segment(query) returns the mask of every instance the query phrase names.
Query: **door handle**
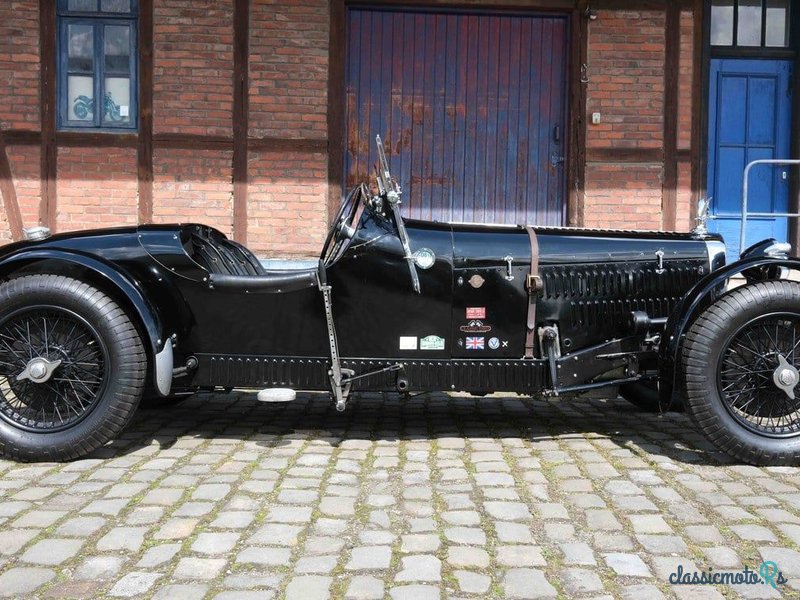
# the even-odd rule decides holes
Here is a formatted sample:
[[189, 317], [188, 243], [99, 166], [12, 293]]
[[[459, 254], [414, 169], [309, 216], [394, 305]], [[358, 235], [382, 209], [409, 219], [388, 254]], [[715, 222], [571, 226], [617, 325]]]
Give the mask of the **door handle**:
[[507, 273], [505, 277], [506, 281], [510, 281], [514, 280], [513, 269], [513, 257], [509, 255], [503, 259], [507, 264]]

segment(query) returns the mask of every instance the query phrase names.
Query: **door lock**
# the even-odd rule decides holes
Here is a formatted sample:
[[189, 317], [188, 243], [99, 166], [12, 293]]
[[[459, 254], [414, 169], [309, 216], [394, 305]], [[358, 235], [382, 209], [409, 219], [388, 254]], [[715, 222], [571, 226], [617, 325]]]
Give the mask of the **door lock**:
[[560, 156], [556, 153], [555, 153], [551, 155], [551, 166], [554, 168], [558, 167], [561, 164], [565, 162], [565, 156]]

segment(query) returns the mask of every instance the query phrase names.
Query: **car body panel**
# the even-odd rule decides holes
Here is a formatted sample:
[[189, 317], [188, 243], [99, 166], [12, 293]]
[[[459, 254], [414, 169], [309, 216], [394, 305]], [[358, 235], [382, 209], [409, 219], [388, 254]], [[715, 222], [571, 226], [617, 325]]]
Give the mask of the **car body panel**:
[[[568, 390], [642, 378], [647, 364], [657, 362], [657, 348], [631, 329], [631, 312], [639, 311], [666, 324], [678, 339], [661, 346], [661, 361], [669, 367], [675, 360], [674, 347], [699, 303], [706, 301], [726, 275], [775, 261], [765, 256], [720, 270], [719, 253], [713, 255], [709, 246], [722, 244], [718, 236], [695, 237], [689, 234], [536, 227], [543, 292], [534, 297], [538, 328], [553, 326], [558, 330], [558, 346], [550, 359], [539, 342], [532, 360], [523, 358], [529, 297], [526, 281], [530, 268], [530, 241], [526, 227], [405, 221], [411, 252], [424, 249], [435, 257], [430, 268], [417, 268], [422, 293], [413, 291], [404, 252], [392, 218], [378, 209], [362, 209], [353, 237], [324, 272], [332, 292], [332, 309], [343, 367], [366, 374], [395, 364], [396, 370], [371, 375], [354, 384], [354, 389], [441, 389], [535, 393], [551, 389]], [[172, 340], [176, 372], [193, 356], [198, 366], [181, 374], [180, 388], [282, 386], [313, 390], [329, 390], [330, 346], [322, 294], [311, 271], [294, 277], [276, 272], [252, 276], [226, 272], [212, 255], [234, 246], [221, 232], [202, 225], [152, 225], [56, 235], [41, 241], [17, 243], [0, 249], [0, 273], [5, 277], [57, 268], [75, 261], [96, 272], [131, 304], [148, 340], [152, 359]]]

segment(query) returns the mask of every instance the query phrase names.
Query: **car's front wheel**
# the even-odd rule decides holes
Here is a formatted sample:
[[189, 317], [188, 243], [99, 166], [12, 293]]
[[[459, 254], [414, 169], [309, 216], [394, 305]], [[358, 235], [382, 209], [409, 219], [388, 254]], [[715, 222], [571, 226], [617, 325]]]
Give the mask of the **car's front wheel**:
[[42, 274], [21, 277], [4, 282], [0, 287], [0, 453], [9, 458], [27, 461], [62, 461], [84, 456], [114, 438], [130, 420], [140, 399], [144, 383], [147, 360], [140, 336], [129, 318], [119, 305], [101, 291], [84, 282], [63, 276]]
[[800, 337], [800, 284], [788, 281], [768, 281], [745, 286], [730, 292], [705, 310], [687, 332], [682, 355], [686, 408], [698, 426], [719, 448], [741, 460], [758, 465], [795, 465], [800, 461]]

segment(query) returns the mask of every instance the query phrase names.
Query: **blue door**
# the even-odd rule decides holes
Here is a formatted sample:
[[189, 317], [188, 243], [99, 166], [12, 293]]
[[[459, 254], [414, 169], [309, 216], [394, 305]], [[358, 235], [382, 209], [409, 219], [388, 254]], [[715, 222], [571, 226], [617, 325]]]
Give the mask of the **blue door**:
[[[710, 225], [711, 229], [723, 235], [727, 244], [729, 261], [738, 258], [741, 221], [742, 181], [745, 166], [753, 160], [790, 158], [791, 102], [791, 62], [782, 60], [738, 59], [713, 59], [711, 63], [709, 118], [708, 195], [712, 198], [711, 211], [715, 218]], [[749, 188], [748, 212], [788, 213], [790, 173], [787, 167], [763, 165], [751, 169]], [[788, 225], [786, 218], [748, 219], [746, 238], [748, 246], [764, 238], [773, 237], [780, 241], [787, 241]]]

